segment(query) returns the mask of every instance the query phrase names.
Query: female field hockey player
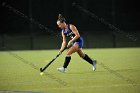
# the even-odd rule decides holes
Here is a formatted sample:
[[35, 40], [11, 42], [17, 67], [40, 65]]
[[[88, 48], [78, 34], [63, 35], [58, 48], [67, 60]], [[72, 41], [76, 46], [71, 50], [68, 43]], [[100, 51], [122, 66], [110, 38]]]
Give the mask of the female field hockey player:
[[[57, 22], [58, 27], [62, 29], [62, 32], [61, 32], [63, 40], [59, 53], [63, 53], [61, 51], [67, 46], [69, 48], [66, 55], [65, 60], [63, 67], [62, 67], [56, 69], [61, 72], [65, 72], [67, 67], [69, 64], [71, 59], [71, 55], [76, 52], [77, 52], [79, 56], [85, 60], [90, 64], [93, 66], [93, 71], [97, 70], [96, 69], [96, 60], [92, 60], [89, 56], [82, 51], [83, 43], [84, 43], [83, 39], [80, 35], [77, 29], [74, 25], [70, 24], [67, 24], [65, 18], [60, 14], [59, 14]], [[66, 37], [70, 37], [70, 40], [67, 45], [66, 41]]]

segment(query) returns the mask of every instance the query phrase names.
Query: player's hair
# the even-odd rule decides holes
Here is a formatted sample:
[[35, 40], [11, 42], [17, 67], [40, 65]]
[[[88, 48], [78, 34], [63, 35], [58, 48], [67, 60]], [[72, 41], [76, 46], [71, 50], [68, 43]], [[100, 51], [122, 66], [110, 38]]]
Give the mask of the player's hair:
[[66, 22], [66, 19], [61, 15], [63, 14], [59, 14], [58, 16], [58, 20], [56, 20], [62, 22], [60, 23]]

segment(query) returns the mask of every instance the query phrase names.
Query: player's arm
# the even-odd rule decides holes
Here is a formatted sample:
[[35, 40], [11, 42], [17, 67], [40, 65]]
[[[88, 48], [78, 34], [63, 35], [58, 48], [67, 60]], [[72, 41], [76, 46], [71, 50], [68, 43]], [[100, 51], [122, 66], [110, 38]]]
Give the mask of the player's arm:
[[69, 41], [68, 46], [72, 44], [71, 43], [77, 40], [80, 36], [80, 35], [77, 29], [74, 25], [73, 26], [71, 23], [70, 28], [75, 35], [75, 37]]
[[66, 44], [66, 37], [62, 31], [61, 35], [62, 33], [62, 39], [63, 39], [60, 50], [59, 52], [60, 52], [65, 48]]

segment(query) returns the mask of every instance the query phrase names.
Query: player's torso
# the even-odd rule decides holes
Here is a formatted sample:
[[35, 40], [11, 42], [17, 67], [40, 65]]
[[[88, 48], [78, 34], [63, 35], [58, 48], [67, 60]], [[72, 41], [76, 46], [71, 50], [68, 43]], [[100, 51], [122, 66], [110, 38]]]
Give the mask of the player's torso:
[[62, 30], [64, 34], [68, 37], [73, 38], [75, 35], [70, 28], [70, 24], [67, 24], [66, 29], [64, 30]]

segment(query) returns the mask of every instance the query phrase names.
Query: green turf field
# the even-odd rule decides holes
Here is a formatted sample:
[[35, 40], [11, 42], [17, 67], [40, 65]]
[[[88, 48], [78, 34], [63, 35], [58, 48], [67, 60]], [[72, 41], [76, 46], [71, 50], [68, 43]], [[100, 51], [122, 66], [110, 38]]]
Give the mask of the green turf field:
[[67, 73], [61, 73], [56, 70], [56, 68], [62, 66], [64, 61], [65, 53], [67, 52], [65, 52], [53, 63], [50, 66], [45, 72], [45, 76], [40, 76], [39, 73], [39, 68], [44, 66], [57, 54], [58, 50], [49, 50], [27, 51], [1, 51], [0, 54], [0, 93], [140, 93], [140, 48], [120, 48], [112, 49], [114, 48], [110, 48], [106, 49], [84, 49], [84, 52], [88, 54], [92, 57], [97, 59], [98, 60], [97, 69], [94, 73], [92, 70], [92, 66], [87, 63], [79, 57], [76, 53], [72, 55], [72, 59], [67, 71]]

